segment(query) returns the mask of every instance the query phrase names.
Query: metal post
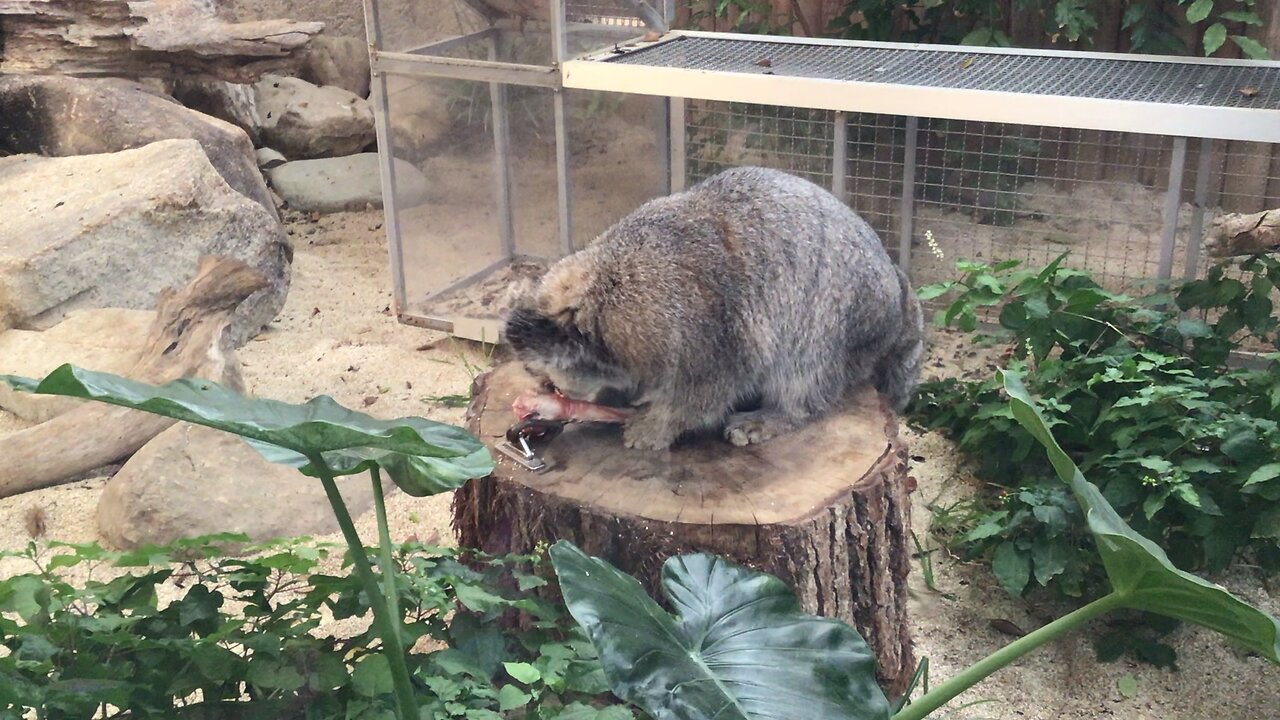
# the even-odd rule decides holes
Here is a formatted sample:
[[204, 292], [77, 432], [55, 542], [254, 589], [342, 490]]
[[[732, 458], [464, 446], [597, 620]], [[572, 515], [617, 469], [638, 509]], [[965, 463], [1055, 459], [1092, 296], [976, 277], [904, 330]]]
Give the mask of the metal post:
[[670, 158], [669, 165], [670, 169], [669, 182], [671, 192], [679, 192], [685, 189], [687, 175], [685, 142], [686, 136], [685, 120], [686, 100], [682, 98], [670, 98]]
[[1204, 233], [1204, 221], [1208, 199], [1208, 187], [1211, 170], [1212, 139], [1202, 138], [1199, 144], [1193, 211], [1191, 216], [1184, 271], [1184, 279], [1190, 281], [1196, 278], [1202, 241]]
[[1187, 151], [1187, 138], [1179, 136], [1174, 138], [1173, 150], [1170, 163], [1168, 183], [1163, 216], [1162, 238], [1157, 275], [1160, 280], [1167, 280], [1171, 278], [1178, 220], [1178, 212], [1181, 202], [1182, 183]]
[[[378, 149], [381, 188], [384, 212], [384, 228], [388, 244], [390, 271], [393, 289], [392, 310], [394, 315], [399, 316], [404, 312], [407, 304], [407, 294], [401, 232], [398, 220], [394, 166], [393, 140], [389, 120], [389, 92], [386, 72], [378, 71], [371, 74], [371, 104], [374, 110], [376, 140]], [[382, 47], [381, 24], [374, 0], [364, 0], [367, 36], [367, 45], [372, 65]]]
[[[675, 169], [675, 140], [676, 134], [675, 117], [673, 117], [673, 105], [681, 102], [680, 112], [684, 113], [683, 100], [674, 100], [669, 97], [663, 97], [657, 101], [659, 105], [658, 118], [658, 153], [659, 173], [663, 180], [663, 195], [669, 195], [676, 190], [676, 184], [673, 180]], [[671, 23], [676, 22], [676, 0], [659, 0], [662, 7], [662, 18], [669, 30]], [[685, 121], [681, 118], [680, 127], [680, 142], [684, 146], [685, 134]], [[684, 156], [685, 152], [681, 150], [679, 155]], [[684, 177], [684, 170], [681, 170], [681, 177]], [[681, 188], [685, 184], [681, 179]]]
[[[494, 165], [498, 206], [498, 217], [499, 231], [504, 257], [510, 259], [515, 255], [515, 240], [512, 193], [514, 185], [512, 172], [507, 97], [507, 87], [499, 82], [490, 83], [490, 91], [493, 121]], [[497, 61], [506, 59], [507, 41], [499, 31], [492, 36], [489, 48], [489, 59]]]
[[655, 129], [656, 138], [655, 145], [658, 154], [659, 172], [662, 194], [666, 195], [672, 192], [671, 172], [672, 168], [672, 153], [671, 146], [672, 138], [671, 125], [672, 99], [664, 97], [656, 98], [656, 103], [658, 111], [658, 123]]
[[847, 114], [843, 111], [834, 111], [833, 123], [832, 174], [831, 187], [832, 193], [844, 203], [846, 200], [847, 146]]
[[[553, 98], [556, 144], [557, 186], [561, 249], [566, 255], [574, 251], [572, 231], [571, 188], [569, 173], [569, 134], [565, 90], [561, 88], [555, 88]], [[553, 64], [559, 69], [567, 58], [566, 10], [564, 0], [550, 0], [550, 10]]]
[[918, 117], [906, 117], [905, 129], [902, 189], [900, 204], [898, 263], [903, 272], [909, 274], [911, 250], [913, 234], [916, 159], [919, 122]]

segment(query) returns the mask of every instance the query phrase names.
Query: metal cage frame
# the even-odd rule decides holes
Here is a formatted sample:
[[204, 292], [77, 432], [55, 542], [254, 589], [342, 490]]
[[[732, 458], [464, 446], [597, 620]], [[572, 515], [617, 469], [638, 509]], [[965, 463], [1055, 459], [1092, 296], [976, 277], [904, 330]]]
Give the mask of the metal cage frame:
[[[909, 272], [913, 231], [919, 118], [1007, 123], [1173, 137], [1156, 280], [1171, 279], [1189, 140], [1200, 140], [1186, 266], [1187, 278], [1194, 276], [1203, 237], [1212, 140], [1280, 143], [1280, 62], [854, 41], [668, 30], [674, 11], [672, 0], [664, 0], [661, 13], [643, 0], [621, 0], [643, 24], [625, 25], [570, 21], [565, 0], [550, 0], [549, 23], [519, 22], [493, 15], [480, 0], [462, 0], [489, 20], [490, 28], [402, 52], [382, 51], [376, 0], [364, 0], [373, 78], [373, 92], [396, 315], [402, 321], [478, 340], [500, 338], [500, 323], [418, 315], [408, 311], [400, 232], [395, 215], [395, 174], [391, 156], [387, 74], [490, 82], [501, 241], [509, 262], [514, 256], [509, 132], [504, 87], [511, 85], [539, 86], [553, 90], [560, 250], [572, 253], [568, 128], [564, 90], [584, 90], [659, 97], [664, 103], [659, 145], [668, 192], [683, 190], [686, 178], [686, 100], [730, 101], [833, 111], [831, 191], [844, 198], [849, 113], [874, 113], [905, 118], [906, 131], [899, 212], [898, 263]], [[552, 62], [544, 66], [503, 62], [499, 54], [504, 34], [523, 31], [544, 26], [551, 38]], [[1016, 92], [1003, 88], [1009, 78], [1038, 67], [1058, 74], [1059, 83], [1024, 81]], [[571, 57], [567, 51], [569, 35], [609, 37], [596, 49]], [[487, 45], [490, 60], [451, 59], [443, 53], [474, 42]], [[448, 292], [476, 281], [496, 268], [488, 268], [441, 291]], [[647, 29], [659, 37], [636, 37], [615, 41], [619, 33]], [[1173, 88], [1152, 85], [1162, 74], [1182, 84]], [[1090, 82], [1109, 73], [1120, 82]], [[1253, 93], [1233, 87], [1248, 82]], [[1062, 75], [1079, 73], [1073, 84]], [[1123, 87], [1126, 76], [1135, 87]]]

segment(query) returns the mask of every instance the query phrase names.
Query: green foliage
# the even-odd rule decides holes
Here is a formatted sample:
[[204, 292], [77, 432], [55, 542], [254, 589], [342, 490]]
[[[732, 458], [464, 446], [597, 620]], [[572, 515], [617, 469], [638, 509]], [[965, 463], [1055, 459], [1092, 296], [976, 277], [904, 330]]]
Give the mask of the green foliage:
[[[1062, 267], [1062, 257], [1037, 272], [1021, 271], [1013, 261], [999, 264], [959, 263], [961, 280], [920, 288], [921, 298], [955, 293], [937, 318], [941, 324], [976, 333], [981, 314], [997, 316], [999, 328], [988, 339], [1007, 344], [1010, 368], [1024, 371], [1028, 388], [1041, 396], [1045, 414], [1067, 453], [1094, 480], [1127, 523], [1171, 552], [1181, 567], [1217, 572], [1242, 553], [1269, 570], [1280, 568], [1280, 466], [1274, 463], [1280, 455], [1280, 354], [1263, 355], [1262, 368], [1228, 366], [1228, 355], [1239, 348], [1280, 349], [1280, 322], [1270, 299], [1280, 283], [1280, 261], [1263, 256], [1213, 268], [1204, 279], [1185, 284], [1175, 293], [1135, 299], [1107, 292], [1084, 273]], [[1051, 586], [1071, 597], [1092, 593], [1100, 586], [1081, 515], [1043, 457], [1033, 452], [1034, 438], [1018, 424], [1003, 398], [998, 377], [977, 383], [950, 379], [923, 384], [911, 411], [913, 422], [948, 433], [974, 462], [977, 475], [1001, 490], [947, 511], [939, 525], [950, 545], [971, 557], [991, 555], [998, 579], [1014, 595], [1036, 586]]]
[[[848, 39], [958, 44], [1007, 48], [1013, 41], [1001, 28], [1011, 26], [1010, 4], [978, 0], [928, 0], [907, 4], [885, 0], [847, 0], [827, 31]], [[1133, 52], [1160, 54], [1184, 54], [1194, 51], [1183, 37], [1184, 28], [1190, 28], [1204, 54], [1212, 55], [1227, 43], [1228, 37], [1248, 58], [1267, 59], [1267, 49], [1243, 33], [1248, 27], [1263, 25], [1255, 9], [1256, 0], [1124, 0], [1120, 28]], [[1040, 18], [1040, 34], [1036, 42], [1049, 45], [1091, 45], [1107, 13], [1114, 12], [1114, 5], [1100, 0], [1021, 0], [1013, 5], [1023, 17]]]
[[[469, 479], [485, 476], [492, 470], [493, 462], [482, 442], [460, 429], [415, 417], [384, 421], [346, 409], [324, 395], [302, 405], [245, 397], [208, 380], [182, 379], [157, 387], [106, 373], [95, 373], [64, 364], [42, 380], [0, 375], [0, 380], [21, 391], [95, 400], [234, 433], [270, 461], [292, 466], [321, 482], [349, 548], [358, 577], [372, 608], [373, 625], [382, 641], [382, 657], [361, 672], [368, 688], [382, 666], [387, 668], [397, 700], [392, 715], [400, 720], [417, 720], [419, 714], [406, 661], [399, 596], [392, 567], [391, 546], [385, 513], [381, 472], [385, 471], [408, 494], [423, 496], [454, 489]], [[335, 480], [337, 475], [369, 472], [377, 518], [384, 585], [381, 589]]]
[[1276, 663], [1280, 663], [1280, 622], [1235, 597], [1223, 588], [1177, 568], [1161, 548], [1132, 529], [1113, 508], [1096, 485], [1086, 480], [1077, 466], [1059, 444], [1016, 372], [999, 371], [1014, 416], [1019, 424], [1043, 446], [1058, 478], [1068, 485], [1085, 516], [1087, 525], [1104, 566], [1113, 596], [1124, 606], [1194, 623], [1211, 629]]
[[875, 682], [874, 656], [856, 631], [841, 622], [801, 615], [793, 592], [777, 579], [702, 553], [672, 558], [663, 565], [662, 586], [679, 619], [672, 617], [647, 596], [637, 581], [605, 562], [591, 557], [563, 540], [552, 547], [551, 556], [569, 610], [590, 635], [615, 694], [638, 705], [657, 720], [807, 720], [817, 717], [855, 720], [889, 717], [889, 704]]
[[[0, 709], [41, 708], [49, 718], [87, 718], [107, 703], [135, 717], [182, 717], [198, 711], [239, 718], [385, 718], [395, 705], [392, 672], [373, 627], [339, 636], [315, 631], [329, 616], [337, 620], [366, 617], [372, 608], [358, 576], [325, 572], [329, 548], [295, 541], [258, 547], [246, 558], [219, 557], [212, 543], [245, 540], [242, 536], [219, 536], [126, 553], [109, 553], [94, 545], [51, 544], [48, 552], [33, 545], [15, 555], [29, 560], [33, 571], [0, 580], [0, 644], [9, 652], [0, 659]], [[598, 707], [608, 690], [592, 647], [562, 607], [531, 595], [551, 573], [543, 557], [460, 557], [457, 551], [410, 543], [395, 547], [393, 558], [406, 646], [427, 638], [438, 648], [406, 656], [422, 718], [497, 719], [513, 707], [522, 707], [525, 718], [544, 720], [622, 720], [634, 717], [625, 706]], [[506, 630], [512, 612], [524, 617], [528, 628], [517, 634]], [[75, 584], [63, 579], [71, 568], [91, 579]]]
[[[715, 22], [717, 29], [739, 33], [777, 35], [789, 35], [796, 16], [778, 10], [775, 3], [764, 0], [693, 0], [688, 3], [691, 12], [689, 17], [690, 27], [697, 28], [707, 21]], [[728, 28], [722, 23], [715, 21], [728, 21]]]

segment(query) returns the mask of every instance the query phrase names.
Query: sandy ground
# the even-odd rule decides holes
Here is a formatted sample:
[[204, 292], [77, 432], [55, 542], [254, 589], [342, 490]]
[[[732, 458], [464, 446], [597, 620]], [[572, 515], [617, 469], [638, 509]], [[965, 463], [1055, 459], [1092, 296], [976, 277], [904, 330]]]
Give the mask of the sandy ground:
[[[390, 313], [390, 276], [380, 210], [315, 217], [285, 214], [296, 248], [293, 286], [286, 307], [272, 327], [240, 351], [246, 380], [256, 394], [297, 402], [322, 393], [379, 417], [417, 415], [459, 424], [463, 410], [442, 406], [434, 397], [468, 392], [471, 376], [491, 360], [485, 347], [397, 323]], [[1238, 653], [1205, 631], [1181, 630], [1173, 639], [1180, 652], [1180, 672], [1163, 671], [1126, 662], [1099, 665], [1084, 635], [1065, 639], [1005, 670], [957, 700], [957, 704], [987, 701], [945, 717], [1037, 720], [1099, 718], [1203, 720], [1214, 718], [1265, 720], [1280, 717], [1280, 669]], [[1063, 609], [1010, 600], [984, 567], [957, 562], [937, 552], [933, 570], [938, 589], [955, 597], [951, 600], [926, 588], [918, 566], [913, 569], [912, 621], [919, 654], [930, 658], [933, 685], [1013, 639], [990, 628], [991, 619], [1005, 619], [1029, 630], [1061, 614]], [[75, 542], [96, 540], [94, 509], [104, 479], [93, 479], [0, 500], [0, 549], [17, 549], [28, 543], [31, 508], [40, 508], [46, 538]], [[971, 493], [972, 481], [951, 444], [935, 434], [918, 435], [907, 431], [919, 486], [912, 523], [926, 543], [930, 516], [925, 506]], [[393, 538], [450, 541], [448, 495], [417, 500], [397, 493], [388, 502]], [[952, 335], [934, 333], [925, 376], [981, 371], [989, 357]], [[1263, 579], [1250, 568], [1240, 568], [1218, 581], [1272, 613], [1280, 613], [1280, 591], [1264, 589]], [[1127, 674], [1136, 678], [1138, 691], [1131, 699], [1121, 695], [1116, 682]], [[362, 536], [372, 543], [375, 533], [371, 514], [358, 519]], [[0, 573], [22, 572], [21, 562], [0, 561]], [[13, 418], [0, 414], [0, 432], [20, 426]]]

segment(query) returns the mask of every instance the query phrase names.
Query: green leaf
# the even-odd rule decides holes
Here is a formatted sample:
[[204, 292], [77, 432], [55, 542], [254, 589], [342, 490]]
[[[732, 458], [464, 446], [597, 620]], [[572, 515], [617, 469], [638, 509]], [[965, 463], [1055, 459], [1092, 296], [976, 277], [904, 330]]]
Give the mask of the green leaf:
[[459, 582], [454, 585], [454, 591], [459, 602], [469, 610], [484, 613], [494, 608], [509, 604], [505, 599], [486, 590], [480, 586], [467, 584]]
[[1196, 318], [1183, 318], [1177, 322], [1176, 326], [1179, 333], [1183, 336], [1189, 338], [1202, 338], [1211, 337], [1213, 333], [1211, 328], [1208, 323], [1203, 320]]
[[925, 301], [934, 299], [943, 295], [950, 291], [955, 283], [948, 282], [926, 285], [922, 286], [916, 290], [917, 298], [921, 301]]
[[1006, 541], [997, 546], [992, 558], [992, 569], [997, 579], [1006, 590], [1013, 596], [1020, 596], [1028, 583], [1031, 573], [1031, 560], [1030, 556], [1018, 550], [1012, 542]]
[[1269, 53], [1265, 47], [1255, 40], [1246, 36], [1236, 35], [1232, 35], [1231, 38], [1236, 45], [1247, 55], [1251, 58], [1257, 60], [1265, 60], [1269, 59]]
[[1045, 448], [1049, 459], [1059, 477], [1070, 486], [1084, 512], [1115, 594], [1127, 606], [1199, 624], [1227, 636], [1276, 663], [1280, 663], [1280, 621], [1233, 596], [1223, 588], [1174, 567], [1162, 549], [1137, 533], [1119, 516], [1094, 485], [1088, 482], [1053, 437], [1039, 411], [1016, 373], [998, 370], [1017, 419]]
[[1220, 22], [1213, 24], [1205, 30], [1203, 37], [1204, 55], [1207, 56], [1211, 55], [1221, 48], [1226, 41], [1227, 33], [1226, 27]]
[[1071, 554], [1071, 549], [1063, 542], [1059, 540], [1051, 540], [1036, 543], [1032, 548], [1032, 557], [1036, 581], [1042, 586], [1046, 586], [1052, 578], [1065, 571], [1067, 562]]
[[305, 684], [305, 680], [294, 667], [277, 661], [257, 661], [249, 665], [247, 680], [251, 683], [261, 688], [291, 691], [301, 687]]
[[1207, 18], [1212, 10], [1214, 5], [1214, 0], [1195, 0], [1188, 9], [1186, 13], [1186, 18], [1189, 23], [1194, 24], [1201, 22]]
[[499, 707], [500, 711], [505, 712], [522, 707], [528, 703], [532, 698], [532, 696], [513, 685], [504, 685], [498, 692]]
[[40, 619], [46, 616], [50, 602], [49, 584], [42, 578], [35, 575], [21, 575], [9, 579], [0, 584], [0, 611], [12, 611], [28, 624], [41, 625]]
[[352, 685], [356, 692], [367, 697], [375, 697], [393, 692], [393, 685], [390, 664], [387, 658], [383, 653], [365, 655], [355, 665], [352, 674]]
[[1251, 474], [1242, 487], [1247, 487], [1268, 482], [1280, 476], [1280, 463], [1269, 463], [1258, 468]]
[[624, 706], [614, 705], [598, 708], [579, 702], [575, 702], [565, 706], [559, 713], [553, 715], [552, 720], [635, 720], [632, 712]]
[[493, 468], [493, 460], [481, 442], [462, 429], [416, 417], [384, 421], [345, 408], [324, 395], [300, 405], [246, 397], [216, 383], [199, 379], [181, 379], [160, 387], [64, 364], [40, 381], [12, 376], [0, 377], [14, 388], [40, 394], [85, 398], [211, 427], [238, 435], [270, 461], [297, 467], [305, 474], [316, 475], [307, 456], [320, 455], [337, 475], [355, 474], [380, 466], [405, 493], [421, 497], [454, 489], [469, 479], [486, 476]]
[[1218, 15], [1221, 19], [1229, 21], [1238, 22], [1254, 26], [1263, 26], [1263, 22], [1256, 13], [1249, 11], [1228, 11]]
[[518, 681], [526, 685], [530, 685], [538, 681], [541, 677], [541, 673], [531, 664], [520, 662], [504, 662], [503, 665], [509, 675]]
[[1117, 682], [1118, 691], [1126, 698], [1132, 698], [1136, 695], [1138, 687], [1136, 679], [1131, 675], [1123, 675]]
[[776, 578], [703, 554], [672, 557], [663, 565], [662, 586], [678, 620], [651, 600], [637, 581], [602, 560], [590, 557], [568, 542], [559, 541], [549, 551], [570, 613], [589, 634], [616, 695], [659, 719], [702, 720], [810, 720], [814, 718], [887, 719], [890, 705], [876, 684], [874, 656], [854, 629], [838, 621], [802, 615], [792, 591]]

